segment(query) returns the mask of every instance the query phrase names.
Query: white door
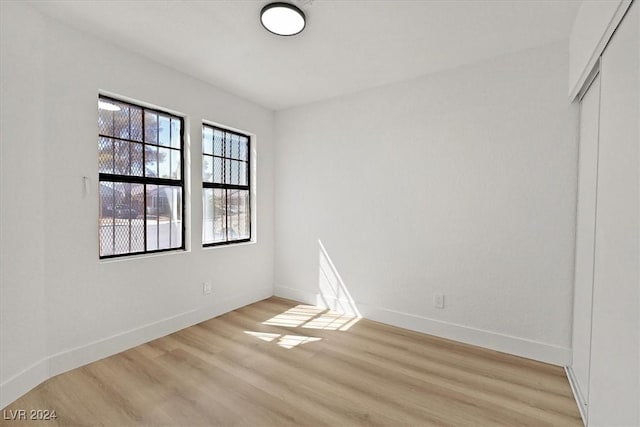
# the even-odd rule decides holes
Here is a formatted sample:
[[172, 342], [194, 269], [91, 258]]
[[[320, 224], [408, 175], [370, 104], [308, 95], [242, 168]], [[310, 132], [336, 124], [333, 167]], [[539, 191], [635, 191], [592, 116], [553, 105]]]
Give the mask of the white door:
[[591, 336], [591, 362], [589, 374], [589, 425], [593, 427], [608, 426], [640, 426], [640, 121], [640, 2], [634, 1], [609, 42], [601, 59], [597, 210], [597, 218], [594, 265], [593, 306]]
[[591, 328], [593, 292], [593, 275], [595, 240], [598, 167], [598, 145], [599, 123], [600, 93], [600, 77], [597, 76], [582, 99], [580, 117], [579, 179], [578, 184], [575, 275], [573, 334], [573, 362], [572, 366], [575, 377], [584, 415], [588, 414], [591, 343]]

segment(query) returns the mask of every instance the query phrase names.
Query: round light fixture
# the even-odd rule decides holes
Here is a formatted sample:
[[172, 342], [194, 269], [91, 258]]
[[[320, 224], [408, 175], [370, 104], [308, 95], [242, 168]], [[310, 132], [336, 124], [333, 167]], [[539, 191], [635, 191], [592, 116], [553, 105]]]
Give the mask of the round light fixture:
[[277, 2], [266, 5], [261, 12], [261, 23], [268, 31], [274, 34], [284, 36], [290, 36], [298, 34], [305, 28], [306, 22], [305, 14], [297, 7], [291, 4], [282, 2]]

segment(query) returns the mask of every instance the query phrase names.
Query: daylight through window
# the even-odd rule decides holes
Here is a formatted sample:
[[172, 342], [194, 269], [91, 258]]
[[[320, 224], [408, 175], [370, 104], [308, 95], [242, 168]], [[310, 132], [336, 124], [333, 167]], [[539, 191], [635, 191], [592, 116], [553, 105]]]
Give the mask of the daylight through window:
[[183, 118], [174, 115], [106, 97], [100, 95], [98, 102], [99, 224], [99, 253], [101, 258], [178, 249], [184, 249], [183, 150]]
[[250, 136], [208, 125], [203, 125], [203, 245], [208, 246], [244, 242], [251, 240], [250, 181]]

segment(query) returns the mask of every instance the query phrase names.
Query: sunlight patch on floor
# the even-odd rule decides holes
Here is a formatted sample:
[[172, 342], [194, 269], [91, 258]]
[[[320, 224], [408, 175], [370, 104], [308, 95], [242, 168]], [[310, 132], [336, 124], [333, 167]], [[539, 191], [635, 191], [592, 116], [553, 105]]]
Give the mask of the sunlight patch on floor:
[[[359, 320], [359, 318], [350, 315], [346, 315], [333, 312], [326, 312], [310, 320], [302, 326], [304, 328], [330, 330], [344, 330], [348, 329], [351, 325]], [[345, 326], [349, 326], [346, 329]]]
[[360, 320], [360, 317], [346, 314], [342, 314], [318, 307], [306, 305], [298, 305], [263, 322], [263, 325], [286, 327], [299, 327], [309, 329], [333, 330], [346, 331], [352, 326]]
[[316, 337], [303, 336], [289, 335], [285, 335], [278, 340], [278, 345], [284, 348], [290, 349], [300, 345], [312, 342], [316, 342], [322, 340], [322, 338]]
[[278, 339], [277, 344], [279, 346], [286, 349], [291, 349], [300, 345], [319, 341], [323, 338], [316, 337], [293, 335], [285, 335], [274, 333], [269, 333], [250, 331], [243, 331], [249, 335], [255, 337], [263, 341], [272, 342]]
[[262, 323], [265, 325], [292, 327], [297, 327], [301, 326], [326, 310], [318, 307], [306, 305], [298, 305]]
[[279, 337], [280, 337], [280, 334], [272, 333], [257, 332], [249, 331], [245, 331], [245, 333], [252, 336], [264, 341], [269, 342], [270, 342]]

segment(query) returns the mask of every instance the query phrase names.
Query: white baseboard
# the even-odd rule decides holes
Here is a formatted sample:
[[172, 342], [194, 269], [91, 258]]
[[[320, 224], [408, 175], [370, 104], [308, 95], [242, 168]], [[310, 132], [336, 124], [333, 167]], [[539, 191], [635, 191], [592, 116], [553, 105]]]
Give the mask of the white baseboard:
[[579, 390], [578, 384], [573, 370], [570, 366], [565, 366], [565, 371], [570, 385], [584, 425], [587, 426], [587, 412], [586, 414], [587, 407], [583, 397]]
[[0, 384], [0, 408], [4, 408], [9, 404], [24, 394], [49, 378], [49, 358], [43, 358]]
[[12, 402], [47, 379], [59, 374], [118, 353], [128, 349], [164, 336], [182, 329], [272, 296], [272, 288], [264, 288], [218, 301], [207, 307], [192, 310], [151, 323], [70, 349], [48, 356], [0, 384], [0, 408], [4, 408]]
[[315, 293], [292, 288], [285, 287], [279, 286], [274, 286], [274, 295], [280, 297], [307, 304], [316, 305], [319, 297], [319, 295]]
[[[0, 384], [0, 407], [3, 408], [48, 378], [115, 354], [233, 310], [256, 302], [274, 295], [314, 305], [322, 304], [322, 300], [318, 294], [291, 288], [276, 286], [274, 292], [269, 288], [254, 291], [216, 302], [210, 306], [185, 312], [102, 339], [48, 356], [34, 364]], [[361, 304], [356, 304], [363, 317], [383, 323], [516, 355], [561, 366], [567, 366], [571, 358], [570, 349], [437, 320], [402, 312]]]
[[[356, 303], [359, 313], [365, 318], [394, 326], [482, 347], [535, 360], [560, 366], [567, 366], [571, 360], [571, 350], [568, 348], [517, 337], [429, 318], [412, 314], [364, 304]], [[319, 295], [312, 292], [280, 286], [275, 286], [274, 295], [310, 304], [320, 304], [321, 299]]]

